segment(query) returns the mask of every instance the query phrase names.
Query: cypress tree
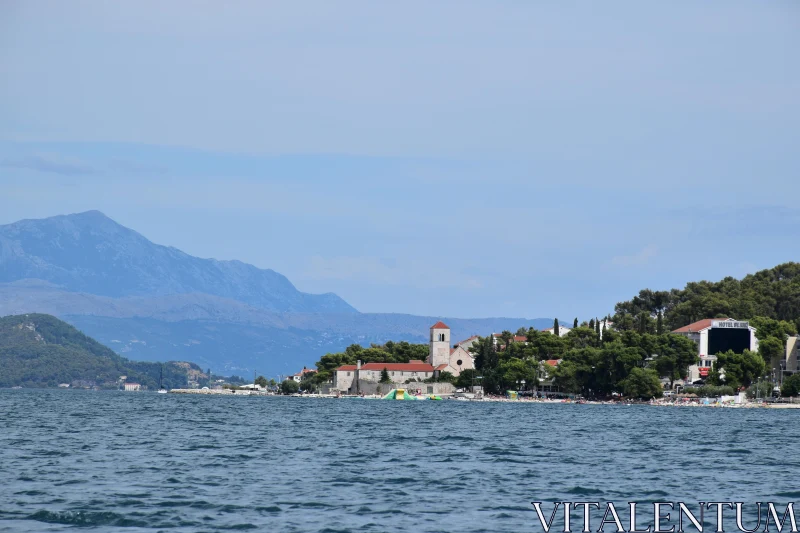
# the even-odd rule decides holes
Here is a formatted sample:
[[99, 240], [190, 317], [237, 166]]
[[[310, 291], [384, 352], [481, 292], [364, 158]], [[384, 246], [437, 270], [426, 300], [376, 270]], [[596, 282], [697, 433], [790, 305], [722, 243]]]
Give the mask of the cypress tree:
[[663, 332], [663, 316], [661, 311], [659, 311], [657, 317], [657, 334], [662, 336]]
[[579, 324], [577, 316], [574, 320], [573, 327], [574, 328], [578, 328]]
[[595, 322], [596, 333], [599, 338], [600, 335], [600, 321], [596, 317]]
[[557, 318], [554, 321], [554, 325], [553, 327], [555, 336], [560, 336], [560, 331], [559, 322]]
[[499, 362], [499, 358], [497, 352], [494, 342], [494, 338], [491, 333], [485, 346], [486, 352], [486, 357], [484, 367], [484, 369], [488, 369], [490, 370], [494, 369], [498, 366]]
[[595, 329], [595, 323], [594, 319], [590, 319], [589, 324], [589, 328], [591, 329]]
[[604, 338], [606, 338], [606, 334], [607, 330], [606, 322], [604, 321], [602, 328], [601, 339]]
[[647, 316], [645, 312], [644, 311], [640, 313], [640, 316], [638, 332], [642, 334], [646, 333], [647, 325]]

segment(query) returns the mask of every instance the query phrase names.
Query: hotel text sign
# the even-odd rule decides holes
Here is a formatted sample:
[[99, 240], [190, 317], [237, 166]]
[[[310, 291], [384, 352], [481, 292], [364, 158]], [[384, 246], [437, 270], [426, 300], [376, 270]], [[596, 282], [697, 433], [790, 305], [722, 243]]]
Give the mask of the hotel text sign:
[[749, 328], [749, 322], [745, 321], [712, 321], [712, 328], [729, 328], [744, 329]]

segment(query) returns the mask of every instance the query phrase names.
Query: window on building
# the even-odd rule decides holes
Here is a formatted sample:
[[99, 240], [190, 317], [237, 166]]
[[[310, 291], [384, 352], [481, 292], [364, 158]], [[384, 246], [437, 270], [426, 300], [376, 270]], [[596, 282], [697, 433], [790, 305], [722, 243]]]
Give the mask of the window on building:
[[460, 366], [463, 364], [463, 361], [459, 359], [459, 360], [456, 361], [457, 365]]

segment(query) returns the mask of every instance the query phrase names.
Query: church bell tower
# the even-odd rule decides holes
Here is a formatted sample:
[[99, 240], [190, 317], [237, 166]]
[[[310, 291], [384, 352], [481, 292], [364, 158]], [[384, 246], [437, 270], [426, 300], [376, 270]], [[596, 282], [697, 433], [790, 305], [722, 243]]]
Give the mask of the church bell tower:
[[430, 327], [430, 351], [428, 361], [434, 368], [442, 364], [449, 364], [450, 350], [450, 327], [440, 321]]

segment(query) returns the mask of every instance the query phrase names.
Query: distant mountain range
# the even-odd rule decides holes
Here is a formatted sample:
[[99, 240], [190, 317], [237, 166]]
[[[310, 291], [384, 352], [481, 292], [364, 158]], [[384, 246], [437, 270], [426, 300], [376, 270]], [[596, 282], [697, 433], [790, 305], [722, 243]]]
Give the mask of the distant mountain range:
[[25, 220], [0, 227], [0, 315], [43, 312], [61, 317], [126, 357], [144, 360], [192, 360], [215, 371], [248, 374], [254, 369], [266, 375], [295, 372], [327, 352], [338, 351], [353, 343], [367, 344], [396, 340], [427, 342], [428, 327], [441, 318], [451, 326], [454, 340], [472, 335], [530, 326], [541, 328], [552, 325], [552, 319], [529, 320], [509, 318], [457, 319], [396, 314], [362, 314], [334, 293], [318, 295], [299, 292], [284, 275], [237, 261], [221, 261], [193, 257], [174, 248], [154, 244], [136, 232], [122, 226], [97, 211], [37, 220]]
[[118, 224], [97, 210], [74, 215], [53, 217], [41, 220], [25, 220], [0, 227], [0, 283], [28, 279], [44, 280], [66, 290], [116, 298], [136, 296], [159, 296], [176, 294], [201, 293], [236, 300], [262, 309], [279, 312], [316, 312], [357, 313], [355, 309], [334, 294], [312, 295], [298, 291], [286, 277], [271, 270], [263, 270], [238, 261], [220, 261], [193, 257], [174, 248], [154, 244], [136, 232]]

